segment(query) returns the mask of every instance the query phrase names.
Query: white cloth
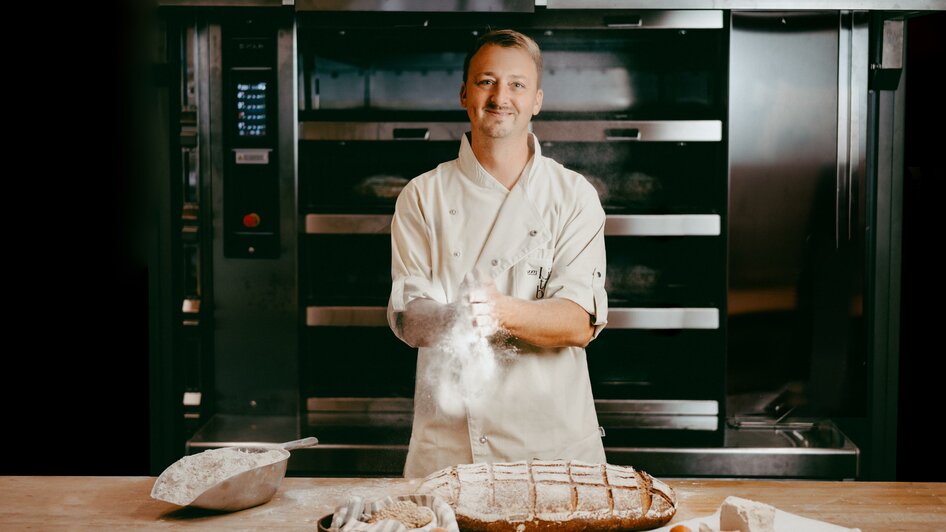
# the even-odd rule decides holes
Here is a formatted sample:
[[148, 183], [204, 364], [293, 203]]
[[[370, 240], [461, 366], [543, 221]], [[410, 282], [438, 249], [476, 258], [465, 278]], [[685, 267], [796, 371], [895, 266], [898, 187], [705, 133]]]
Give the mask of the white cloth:
[[[328, 532], [405, 532], [412, 530], [426, 532], [436, 529], [442, 529], [448, 532], [459, 532], [454, 510], [445, 500], [437, 496], [421, 494], [413, 494], [394, 497], [387, 497], [366, 503], [363, 497], [356, 495], [350, 496], [346, 503], [338, 507], [332, 517], [332, 522]], [[430, 510], [431, 521], [422, 527], [408, 529], [406, 525], [395, 519], [385, 519], [372, 523], [368, 522], [374, 514], [403, 501], [407, 501]]]
[[[402, 338], [397, 317], [413, 299], [428, 298], [443, 304], [457, 301], [464, 276], [475, 270], [492, 278], [499, 292], [528, 300], [540, 298], [566, 298], [578, 304], [592, 316], [596, 337], [607, 321], [607, 298], [604, 288], [606, 265], [604, 238], [605, 215], [595, 189], [579, 174], [542, 155], [538, 141], [531, 135], [535, 153], [512, 190], [508, 190], [478, 163], [465, 134], [457, 158], [413, 179], [399, 195], [392, 225], [392, 289], [387, 316], [393, 332]], [[591, 390], [585, 350], [577, 347], [545, 349], [523, 344], [515, 358], [502, 365], [488, 396], [466, 406], [465, 415], [449, 415], [432, 398], [432, 384], [425, 377], [428, 368], [441, 353], [435, 348], [419, 348], [413, 428], [404, 477], [421, 477], [452, 464], [540, 459], [570, 459], [604, 463], [605, 457]]]

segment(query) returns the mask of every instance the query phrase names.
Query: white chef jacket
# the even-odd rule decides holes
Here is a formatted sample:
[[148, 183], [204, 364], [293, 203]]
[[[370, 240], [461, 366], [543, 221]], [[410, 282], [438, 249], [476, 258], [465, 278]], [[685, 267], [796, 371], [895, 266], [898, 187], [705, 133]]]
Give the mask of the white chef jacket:
[[[542, 155], [538, 141], [530, 134], [535, 151], [514, 188], [510, 191], [484, 169], [477, 160], [465, 134], [457, 158], [413, 179], [399, 195], [392, 224], [392, 288], [387, 315], [392, 330], [403, 339], [397, 317], [413, 299], [428, 298], [443, 304], [457, 301], [464, 276], [475, 269], [492, 277], [499, 292], [524, 299], [565, 298], [577, 303], [592, 316], [595, 337], [607, 323], [607, 298], [604, 286], [606, 263], [604, 239], [605, 216], [595, 189], [579, 174]], [[493, 462], [537, 459], [573, 459], [591, 462], [606, 461], [592, 395], [585, 350], [578, 347], [544, 348], [523, 344], [517, 355], [498, 377], [488, 397], [466, 407], [464, 415], [447, 415], [431, 399], [431, 385], [422, 377], [439, 352], [435, 347], [421, 347], [418, 353], [413, 426], [404, 477], [420, 477], [458, 463]]]

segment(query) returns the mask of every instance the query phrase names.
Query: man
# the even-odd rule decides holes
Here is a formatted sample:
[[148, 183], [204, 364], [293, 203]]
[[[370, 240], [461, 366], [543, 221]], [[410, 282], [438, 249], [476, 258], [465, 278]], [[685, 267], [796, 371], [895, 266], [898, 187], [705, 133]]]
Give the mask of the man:
[[[534, 40], [512, 30], [499, 30], [482, 36], [466, 59], [459, 101], [468, 113], [472, 130], [463, 137], [458, 158], [412, 180], [399, 195], [392, 225], [392, 291], [387, 313], [392, 330], [405, 342], [419, 348], [413, 428], [404, 476], [416, 478], [457, 463], [513, 461], [527, 459], [577, 459], [592, 462], [606, 461], [591, 390], [584, 347], [606, 325], [604, 214], [594, 188], [580, 175], [541, 155], [539, 142], [529, 131], [530, 119], [542, 109], [541, 54]], [[517, 352], [491, 380], [489, 393], [455, 412], [430, 399], [436, 384], [423, 377], [431, 365], [443, 360], [442, 337], [457, 318], [468, 319], [485, 336], [499, 329], [517, 345]], [[486, 281], [479, 291], [465, 292], [471, 276]]]

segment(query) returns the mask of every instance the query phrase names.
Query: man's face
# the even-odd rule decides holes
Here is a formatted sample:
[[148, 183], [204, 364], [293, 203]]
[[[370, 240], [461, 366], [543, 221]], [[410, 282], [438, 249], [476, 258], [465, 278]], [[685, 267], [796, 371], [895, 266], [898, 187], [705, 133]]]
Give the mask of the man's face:
[[467, 110], [474, 132], [494, 139], [513, 138], [525, 134], [532, 116], [537, 115], [542, 105], [543, 92], [538, 87], [538, 74], [535, 63], [527, 52], [518, 48], [486, 44], [471, 59], [466, 83], [461, 87], [460, 102]]

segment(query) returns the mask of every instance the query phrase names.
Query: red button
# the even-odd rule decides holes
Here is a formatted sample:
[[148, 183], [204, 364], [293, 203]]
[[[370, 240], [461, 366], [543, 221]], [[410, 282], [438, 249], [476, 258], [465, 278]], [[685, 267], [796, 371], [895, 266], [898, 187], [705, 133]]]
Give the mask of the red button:
[[255, 213], [248, 213], [243, 218], [243, 225], [248, 228], [253, 228], [257, 227], [260, 223], [260, 216]]

